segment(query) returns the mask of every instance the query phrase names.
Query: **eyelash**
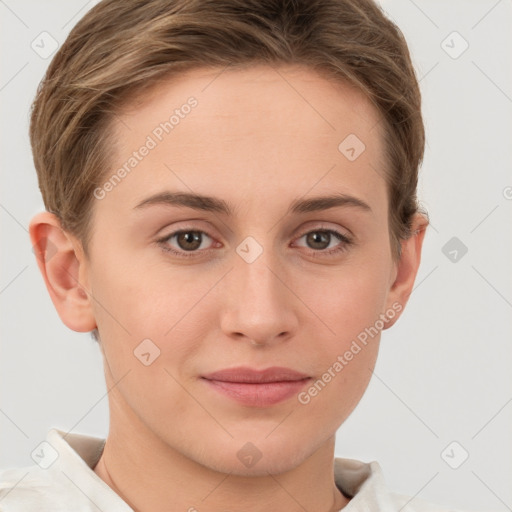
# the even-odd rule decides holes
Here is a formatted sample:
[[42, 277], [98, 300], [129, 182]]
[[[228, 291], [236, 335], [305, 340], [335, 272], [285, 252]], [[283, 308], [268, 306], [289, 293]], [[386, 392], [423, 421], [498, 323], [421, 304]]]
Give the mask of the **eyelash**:
[[[297, 238], [299, 239], [311, 233], [327, 233], [332, 235], [339, 240], [342, 244], [334, 248], [321, 250], [312, 250], [312, 257], [333, 257], [346, 251], [353, 242], [350, 238], [335, 230], [318, 228], [306, 232]], [[163, 251], [175, 255], [175, 256], [184, 258], [197, 257], [199, 252], [209, 252], [214, 249], [207, 249], [203, 251], [189, 251], [191, 252], [178, 251], [169, 246], [166, 242], [178, 235], [182, 233], [195, 232], [207, 235], [210, 239], [215, 240], [206, 231], [191, 228], [187, 228], [185, 229], [181, 229], [157, 240], [157, 242]]]

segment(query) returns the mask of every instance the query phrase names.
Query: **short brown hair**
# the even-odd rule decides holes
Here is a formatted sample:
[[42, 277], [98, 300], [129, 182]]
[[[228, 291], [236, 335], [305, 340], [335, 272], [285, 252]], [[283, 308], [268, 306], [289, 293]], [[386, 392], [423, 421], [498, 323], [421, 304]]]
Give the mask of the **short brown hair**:
[[110, 168], [108, 144], [112, 144], [112, 122], [121, 105], [142, 90], [173, 74], [191, 68], [259, 63], [303, 65], [353, 85], [360, 89], [377, 109], [384, 123], [387, 164], [385, 172], [389, 201], [390, 239], [394, 258], [400, 257], [400, 240], [410, 237], [412, 216], [420, 209], [416, 194], [419, 167], [423, 158], [425, 139], [419, 86], [404, 37], [397, 27], [372, 0], [104, 0], [89, 11], [76, 25], [53, 59], [39, 88], [32, 107], [30, 137], [40, 188], [46, 209], [58, 216], [64, 229], [76, 236], [81, 241], [86, 257], [91, 237], [91, 220], [95, 189], [103, 182]]

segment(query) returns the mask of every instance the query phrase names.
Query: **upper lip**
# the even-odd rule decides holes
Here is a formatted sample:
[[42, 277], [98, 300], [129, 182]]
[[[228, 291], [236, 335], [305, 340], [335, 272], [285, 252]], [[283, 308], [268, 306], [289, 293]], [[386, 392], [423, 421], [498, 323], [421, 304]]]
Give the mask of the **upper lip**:
[[253, 369], [249, 367], [237, 367], [218, 371], [202, 376], [204, 378], [210, 380], [216, 380], [226, 382], [255, 383], [279, 382], [286, 381], [297, 381], [309, 378], [309, 376], [289, 368], [283, 367], [272, 367], [261, 370]]

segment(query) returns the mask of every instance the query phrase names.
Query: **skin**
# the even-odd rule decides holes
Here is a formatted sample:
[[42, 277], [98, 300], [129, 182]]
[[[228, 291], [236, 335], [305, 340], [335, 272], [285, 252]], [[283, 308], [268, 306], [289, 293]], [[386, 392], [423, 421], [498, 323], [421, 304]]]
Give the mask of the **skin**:
[[[398, 319], [410, 295], [418, 268], [427, 220], [419, 213], [414, 219], [415, 235], [403, 242], [401, 260], [393, 261], [390, 245], [386, 185], [379, 172], [384, 165], [380, 115], [362, 94], [345, 84], [329, 80], [305, 68], [258, 66], [245, 69], [198, 69], [179, 75], [129, 104], [113, 125], [118, 143], [112, 150], [112, 172], [118, 169], [156, 127], [193, 95], [199, 103], [104, 199], [94, 201], [93, 236], [88, 260], [78, 240], [62, 229], [55, 215], [39, 212], [29, 224], [32, 243], [43, 249], [49, 239], [57, 251], [47, 261], [37, 260], [52, 300], [64, 324], [79, 333], [99, 328], [110, 410], [110, 427], [105, 449], [94, 471], [135, 510], [156, 512], [172, 510], [225, 511], [233, 507], [248, 512], [275, 510], [339, 510], [349, 502], [334, 486], [333, 466], [336, 431], [357, 405], [368, 385], [376, 361], [380, 332], [306, 405], [298, 402], [297, 395], [277, 404], [260, 408], [245, 406], [210, 389], [200, 377], [208, 372], [243, 365], [260, 369], [278, 365], [293, 368], [318, 380], [349, 347], [354, 339], [394, 305], [402, 308], [383, 328], [389, 328]], [[223, 199], [234, 207], [234, 216], [166, 205], [133, 210], [144, 198], [164, 190], [200, 193]], [[335, 193], [351, 194], [369, 204], [371, 212], [348, 205], [310, 213], [285, 214], [292, 201]], [[192, 258], [180, 258], [164, 251], [156, 240], [184, 228], [206, 233]], [[331, 228], [352, 238], [353, 243], [337, 254], [326, 256], [324, 251], [344, 244], [332, 236], [323, 246], [306, 234]], [[349, 161], [337, 147], [350, 132], [357, 135], [367, 148], [355, 161]], [[142, 340], [150, 338], [161, 354], [147, 367], [133, 353]], [[264, 251], [249, 264], [235, 250], [250, 235]], [[241, 463], [236, 453], [250, 441], [263, 456], [252, 468]], [[184, 254], [187, 241], [174, 236], [165, 243]]]

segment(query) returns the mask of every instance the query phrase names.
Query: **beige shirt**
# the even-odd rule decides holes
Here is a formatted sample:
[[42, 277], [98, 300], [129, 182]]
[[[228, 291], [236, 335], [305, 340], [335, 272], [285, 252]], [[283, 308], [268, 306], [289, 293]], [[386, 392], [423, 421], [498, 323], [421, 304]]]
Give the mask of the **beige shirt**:
[[[0, 512], [134, 512], [93, 470], [101, 455], [105, 443], [105, 439], [70, 432], [64, 439], [65, 432], [54, 428], [49, 431], [46, 438], [31, 454], [36, 464], [26, 467], [0, 470]], [[393, 493], [386, 488], [380, 466], [377, 462], [366, 463], [351, 459], [335, 458], [334, 475], [336, 486], [352, 500], [342, 510], [346, 512], [398, 512], [449, 512], [448, 509], [437, 506], [419, 499]]]

